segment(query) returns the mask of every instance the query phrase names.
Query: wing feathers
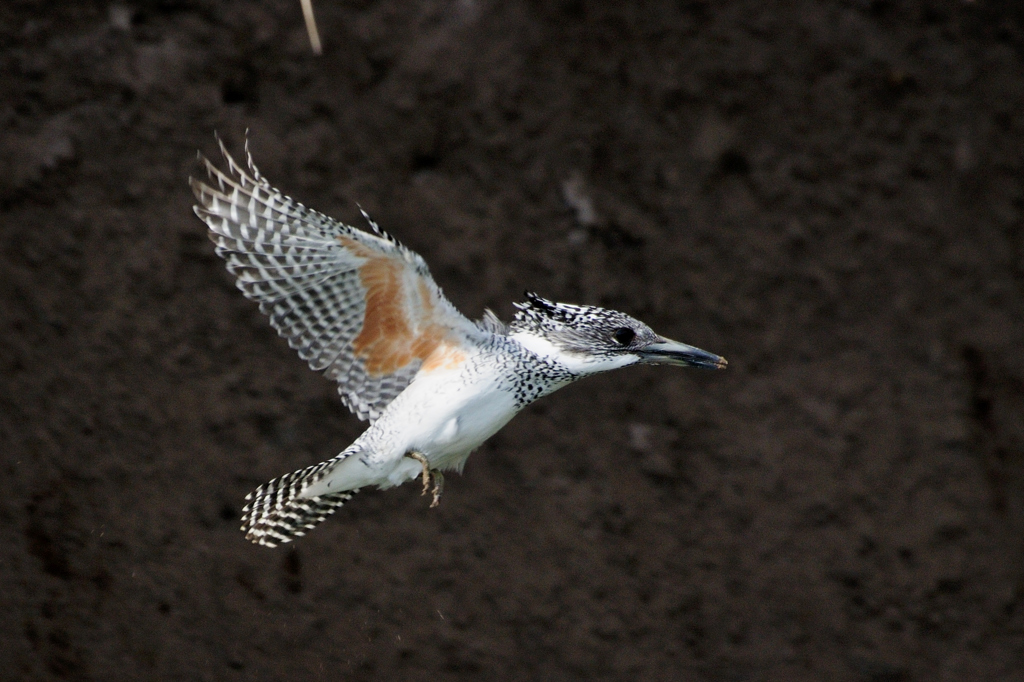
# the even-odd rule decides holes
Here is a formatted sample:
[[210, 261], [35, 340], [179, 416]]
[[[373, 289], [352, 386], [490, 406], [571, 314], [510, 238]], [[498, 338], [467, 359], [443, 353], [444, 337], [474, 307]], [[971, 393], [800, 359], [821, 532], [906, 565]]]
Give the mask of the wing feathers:
[[273, 326], [311, 367], [338, 382], [343, 402], [361, 418], [375, 420], [437, 349], [451, 347], [460, 338], [477, 332], [477, 328], [454, 309], [431, 278], [421, 258], [386, 234], [364, 213], [375, 235], [359, 230], [311, 210], [275, 189], [259, 173], [246, 146], [247, 170], [238, 165], [218, 139], [227, 168], [227, 174], [200, 156], [213, 185], [189, 179], [198, 202], [194, 211], [208, 225], [210, 238], [246, 297], [258, 302]]

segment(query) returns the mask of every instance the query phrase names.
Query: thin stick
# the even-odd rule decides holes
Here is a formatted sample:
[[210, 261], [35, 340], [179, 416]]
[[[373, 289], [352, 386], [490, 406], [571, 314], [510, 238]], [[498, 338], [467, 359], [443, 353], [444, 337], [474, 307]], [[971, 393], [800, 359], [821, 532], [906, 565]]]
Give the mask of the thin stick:
[[312, 5], [312, 0], [300, 0], [307, 30], [313, 52], [317, 55], [322, 54], [322, 48], [320, 39], [317, 28]]

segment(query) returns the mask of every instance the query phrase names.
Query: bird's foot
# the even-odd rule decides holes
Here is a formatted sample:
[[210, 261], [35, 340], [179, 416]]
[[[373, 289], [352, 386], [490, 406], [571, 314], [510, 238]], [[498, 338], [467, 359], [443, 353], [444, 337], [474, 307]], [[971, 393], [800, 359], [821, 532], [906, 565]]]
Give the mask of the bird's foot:
[[405, 454], [406, 457], [416, 460], [422, 465], [422, 472], [423, 490], [421, 495], [426, 495], [429, 490], [431, 476], [431, 472], [428, 459], [421, 453], [413, 451]]
[[443, 489], [444, 481], [444, 476], [440, 471], [430, 469], [429, 460], [421, 453], [413, 451], [406, 454], [406, 456], [419, 462], [422, 467], [422, 473], [423, 489], [421, 495], [425, 495], [431, 490], [430, 485], [433, 480], [433, 499], [430, 506], [432, 508], [438, 506]]
[[444, 475], [438, 470], [434, 470], [432, 471], [434, 483], [433, 492], [432, 490], [433, 497], [430, 508], [438, 507], [444, 484]]

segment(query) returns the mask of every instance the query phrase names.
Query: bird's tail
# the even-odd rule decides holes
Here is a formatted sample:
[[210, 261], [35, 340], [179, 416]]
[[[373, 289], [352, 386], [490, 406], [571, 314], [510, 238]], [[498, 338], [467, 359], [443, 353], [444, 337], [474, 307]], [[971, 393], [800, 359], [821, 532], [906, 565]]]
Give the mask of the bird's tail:
[[255, 543], [269, 547], [274, 547], [301, 537], [336, 511], [359, 490], [351, 490], [310, 497], [300, 497], [302, 492], [321, 479], [348, 453], [343, 453], [339, 457], [284, 475], [261, 486], [247, 496], [248, 503], [243, 510], [241, 530], [246, 531], [246, 538]]

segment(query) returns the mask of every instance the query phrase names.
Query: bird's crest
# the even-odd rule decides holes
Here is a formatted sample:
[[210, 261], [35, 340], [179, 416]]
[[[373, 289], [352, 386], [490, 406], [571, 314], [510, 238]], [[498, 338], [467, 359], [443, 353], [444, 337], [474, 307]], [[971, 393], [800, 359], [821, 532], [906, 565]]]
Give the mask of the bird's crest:
[[512, 323], [513, 328], [522, 330], [560, 327], [571, 324], [587, 312], [588, 308], [569, 304], [557, 303], [544, 298], [533, 292], [528, 291], [524, 293], [526, 300], [513, 304], [518, 310]]

